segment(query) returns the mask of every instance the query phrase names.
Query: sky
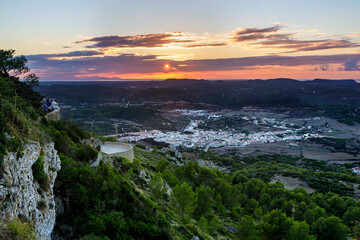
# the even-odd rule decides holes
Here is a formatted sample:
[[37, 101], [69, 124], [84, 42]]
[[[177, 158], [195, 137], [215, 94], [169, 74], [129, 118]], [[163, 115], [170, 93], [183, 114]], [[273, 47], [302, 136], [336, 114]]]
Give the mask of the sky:
[[263, 79], [284, 77], [298, 79], [313, 79], [317, 78], [338, 79], [360, 79], [360, 0], [354, 0], [210, 0], [184, 0], [180, 1], [150, 0], [31, 0], [0, 0], [2, 6], [0, 40], [0, 49], [14, 49], [18, 55], [26, 55], [29, 67], [43, 80], [103, 80], [188, 78], [207, 79]]

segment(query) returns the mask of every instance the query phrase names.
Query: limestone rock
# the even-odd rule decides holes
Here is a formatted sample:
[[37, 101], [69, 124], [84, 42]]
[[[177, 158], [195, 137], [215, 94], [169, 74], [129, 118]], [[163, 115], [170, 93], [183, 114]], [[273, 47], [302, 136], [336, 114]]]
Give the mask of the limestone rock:
[[40, 144], [35, 142], [31, 142], [25, 145], [21, 156], [17, 153], [13, 152], [9, 153], [4, 159], [4, 175], [0, 182], [0, 216], [4, 219], [13, 219], [18, 217], [25, 218], [33, 222], [38, 239], [51, 239], [51, 233], [54, 227], [56, 218], [53, 188], [57, 173], [60, 169], [61, 162], [53, 143], [48, 144], [42, 147], [44, 152], [43, 160], [44, 164], [44, 170], [49, 179], [49, 187], [47, 190], [41, 189], [38, 183], [34, 179], [32, 171], [32, 166], [40, 156], [41, 148]]

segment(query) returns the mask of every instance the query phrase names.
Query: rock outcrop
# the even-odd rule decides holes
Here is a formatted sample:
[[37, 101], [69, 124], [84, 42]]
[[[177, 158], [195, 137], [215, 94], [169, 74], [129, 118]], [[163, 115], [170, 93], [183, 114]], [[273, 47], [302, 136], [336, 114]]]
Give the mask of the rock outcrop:
[[[54, 227], [56, 218], [53, 188], [57, 173], [61, 168], [60, 164], [61, 162], [53, 143], [51, 143], [41, 147], [39, 143], [33, 142], [24, 145], [23, 151], [19, 153], [12, 152], [5, 156], [3, 164], [4, 168], [4, 174], [0, 182], [0, 216], [4, 219], [24, 218], [30, 221], [34, 224], [37, 237], [44, 240], [51, 239], [51, 233]], [[42, 189], [33, 176], [32, 166], [38, 159], [41, 154], [41, 148], [43, 151], [43, 157], [44, 170], [48, 179], [48, 188]]]

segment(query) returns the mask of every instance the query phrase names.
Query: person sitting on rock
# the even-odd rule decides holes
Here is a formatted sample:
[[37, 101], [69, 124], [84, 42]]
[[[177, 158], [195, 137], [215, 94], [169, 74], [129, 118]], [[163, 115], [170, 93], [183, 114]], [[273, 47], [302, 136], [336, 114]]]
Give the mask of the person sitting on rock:
[[50, 99], [46, 99], [46, 104], [48, 108], [50, 108], [52, 103]]
[[49, 110], [47, 105], [46, 102], [43, 102], [42, 109], [46, 114]]
[[48, 99], [46, 100], [46, 104], [48, 107], [48, 112], [51, 112], [53, 110], [52, 107], [52, 99]]
[[56, 99], [55, 98], [52, 102], [51, 107], [53, 110], [58, 109], [60, 109], [60, 106], [59, 108], [57, 101], [56, 103]]

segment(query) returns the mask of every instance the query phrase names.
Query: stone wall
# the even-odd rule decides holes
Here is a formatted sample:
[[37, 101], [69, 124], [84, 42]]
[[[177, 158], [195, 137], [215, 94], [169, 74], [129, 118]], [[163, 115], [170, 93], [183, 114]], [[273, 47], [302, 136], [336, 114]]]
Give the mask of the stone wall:
[[118, 156], [122, 157], [127, 158], [131, 161], [132, 161], [134, 157], [134, 153], [132, 145], [123, 143], [115, 142], [105, 142], [104, 145], [108, 145], [121, 146], [127, 148], [127, 149], [128, 150], [119, 152], [108, 154], [110, 156]]

